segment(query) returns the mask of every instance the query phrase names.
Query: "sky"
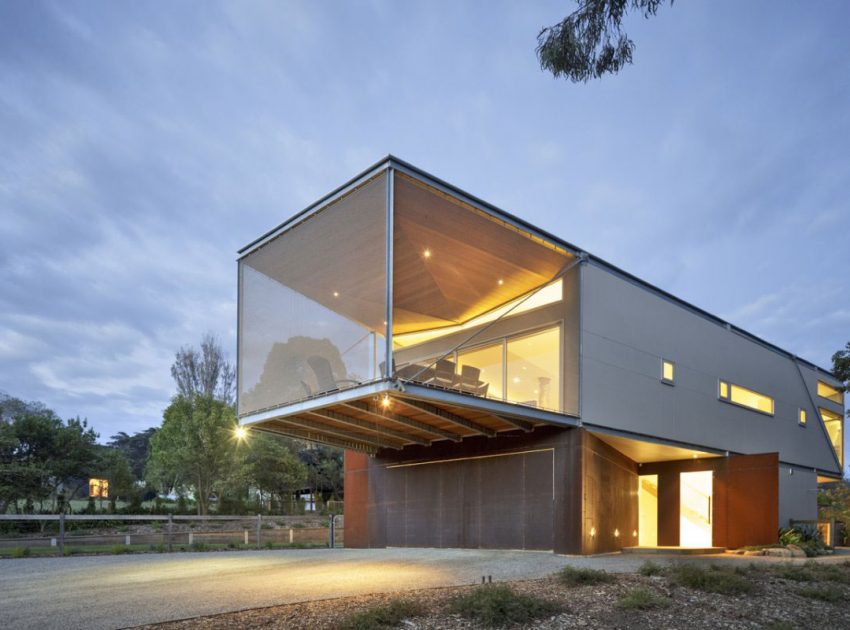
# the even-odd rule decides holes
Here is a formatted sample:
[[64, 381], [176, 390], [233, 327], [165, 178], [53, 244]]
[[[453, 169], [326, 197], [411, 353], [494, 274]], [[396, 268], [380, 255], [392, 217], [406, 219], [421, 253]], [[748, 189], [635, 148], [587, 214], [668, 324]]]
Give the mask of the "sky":
[[423, 1], [305, 2], [55, 2], [0, 0], [0, 392], [45, 403], [64, 417], [86, 416], [104, 440], [118, 431], [132, 432], [158, 425], [174, 391], [169, 369], [179, 346], [197, 344], [209, 330], [236, 360], [236, 250], [390, 152], [812, 362], [829, 367], [831, 354], [850, 341], [850, 194], [850, 46], [846, 34], [850, 3], [695, 0], [662, 7], [655, 18], [629, 17], [625, 28], [636, 44], [635, 62], [619, 74], [578, 86], [541, 71], [535, 56], [536, 34], [574, 9], [574, 2]]

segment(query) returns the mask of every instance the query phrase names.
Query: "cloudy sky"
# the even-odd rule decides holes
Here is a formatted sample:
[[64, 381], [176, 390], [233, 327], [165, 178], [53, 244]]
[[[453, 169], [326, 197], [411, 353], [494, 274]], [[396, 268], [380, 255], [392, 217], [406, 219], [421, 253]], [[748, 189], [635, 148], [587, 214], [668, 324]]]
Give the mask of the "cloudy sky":
[[809, 360], [828, 366], [831, 354], [850, 339], [850, 194], [850, 45], [847, 38], [850, 4], [842, 0], [784, 3], [730, 0], [677, 2], [650, 20], [631, 19], [627, 28], [637, 45], [635, 64], [617, 76], [579, 86], [540, 72], [534, 53], [537, 32], [572, 10], [573, 2], [282, 2], [48, 2], [0, 1], [0, 392], [45, 402], [64, 416], [86, 415], [103, 437], [157, 425], [174, 389], [168, 372], [175, 350], [212, 330], [234, 356], [237, 249], [387, 153], [391, 152]]

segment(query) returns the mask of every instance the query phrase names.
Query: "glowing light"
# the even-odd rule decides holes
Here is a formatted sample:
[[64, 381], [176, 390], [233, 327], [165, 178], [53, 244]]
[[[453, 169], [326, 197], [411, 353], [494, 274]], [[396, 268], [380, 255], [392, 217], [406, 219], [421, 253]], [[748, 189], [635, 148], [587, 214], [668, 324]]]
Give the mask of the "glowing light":
[[504, 284], [504, 280], [500, 278], [498, 281], [498, 285], [501, 286]]
[[620, 534], [618, 529], [615, 529], [614, 531], [614, 535], [615, 537], [619, 537]]
[[426, 258], [426, 259], [431, 257], [431, 250], [427, 248], [423, 251], [423, 257]]
[[596, 533], [596, 528], [591, 526], [590, 535], [592, 538], [595, 537]]
[[384, 395], [381, 400], [381, 406], [386, 409], [390, 406], [391, 400], [389, 396], [390, 395]]
[[234, 436], [237, 440], [241, 441], [247, 439], [248, 430], [243, 426], [237, 426], [234, 430]]
[[93, 478], [89, 480], [89, 497], [94, 498], [109, 498], [109, 481], [105, 479], [97, 479]]
[[334, 291], [333, 294], [334, 297], [339, 297], [339, 293], [338, 291]]

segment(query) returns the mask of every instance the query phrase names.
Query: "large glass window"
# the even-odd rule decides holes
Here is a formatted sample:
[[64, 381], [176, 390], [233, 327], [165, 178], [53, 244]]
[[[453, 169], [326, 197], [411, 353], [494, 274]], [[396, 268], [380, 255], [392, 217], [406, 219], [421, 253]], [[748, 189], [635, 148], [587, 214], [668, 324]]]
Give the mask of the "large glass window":
[[817, 386], [817, 392], [819, 396], [842, 406], [844, 401], [843, 392], [836, 388], [822, 381], [818, 381]]
[[719, 395], [722, 400], [746, 407], [769, 415], [774, 415], [774, 400], [770, 397], [741, 386], [729, 383], [725, 381], [719, 381]]
[[554, 327], [533, 334], [507, 340], [507, 397], [509, 401], [549, 410], [559, 410], [561, 389], [560, 368], [561, 351], [560, 334], [560, 327]]
[[499, 343], [469, 350], [458, 353], [458, 369], [462, 378], [461, 389], [492, 398], [503, 399], [504, 394], [503, 381], [503, 343]]
[[842, 470], [844, 465], [843, 440], [843, 418], [841, 415], [825, 409], [821, 408], [819, 410], [833, 448], [841, 464]]
[[244, 415], [380, 378], [386, 355], [386, 175], [381, 175], [325, 207], [240, 260], [239, 323], [239, 414]]

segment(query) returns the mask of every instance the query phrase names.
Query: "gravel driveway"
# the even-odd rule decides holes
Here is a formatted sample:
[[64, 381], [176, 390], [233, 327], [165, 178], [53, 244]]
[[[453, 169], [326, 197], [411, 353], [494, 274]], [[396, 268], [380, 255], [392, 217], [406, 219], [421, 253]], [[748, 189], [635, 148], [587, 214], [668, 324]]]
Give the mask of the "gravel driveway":
[[647, 558], [643, 556], [618, 554], [592, 557], [561, 556], [546, 552], [479, 550], [415, 549], [335, 550], [279, 550], [10, 559], [0, 560], [0, 589], [4, 626], [18, 630], [29, 628], [96, 629], [119, 628], [177, 619], [282, 604], [337, 597], [479, 583], [482, 575], [492, 575], [494, 581], [527, 579], [547, 576], [566, 565], [594, 567], [613, 572], [634, 572]]
[[279, 604], [352, 595], [476, 583], [485, 575], [492, 575], [494, 580], [520, 579], [547, 576], [567, 564], [580, 564], [616, 571], [634, 570], [644, 558], [619, 556], [588, 558], [569, 558], [546, 552], [417, 549], [333, 550], [297, 550], [252, 551], [13, 559], [0, 560], [0, 583], [4, 626], [17, 629], [34, 628], [115, 628]]

